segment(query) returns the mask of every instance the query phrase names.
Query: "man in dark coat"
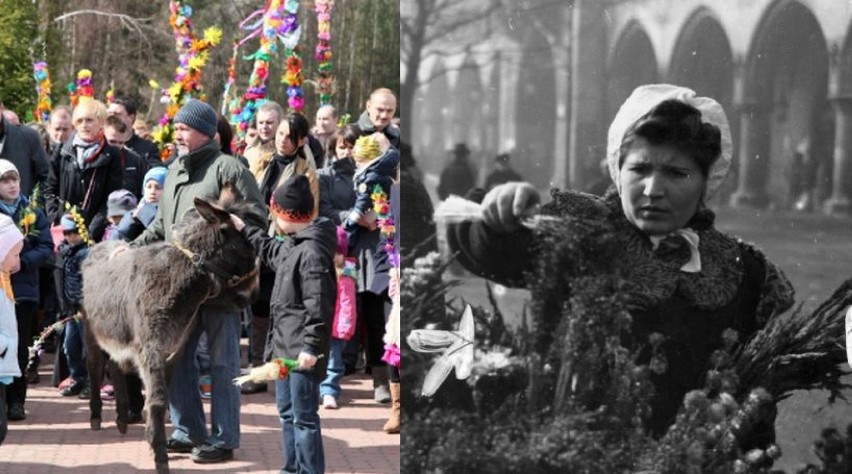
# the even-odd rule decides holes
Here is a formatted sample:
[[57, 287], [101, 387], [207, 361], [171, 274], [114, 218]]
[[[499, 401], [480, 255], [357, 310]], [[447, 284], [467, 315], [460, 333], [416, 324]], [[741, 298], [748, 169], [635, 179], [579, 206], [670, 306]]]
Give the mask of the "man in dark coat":
[[486, 178], [485, 187], [486, 191], [500, 184], [516, 181], [523, 181], [523, 179], [518, 172], [511, 167], [510, 160], [510, 155], [507, 153], [500, 153], [495, 159], [495, 167]]
[[[168, 442], [168, 450], [172, 452], [191, 452], [191, 459], [198, 463], [216, 463], [233, 459], [233, 450], [240, 446], [240, 391], [231, 381], [240, 374], [240, 310], [231, 303], [217, 298], [203, 305], [199, 311], [198, 325], [187, 340], [183, 353], [175, 363], [169, 394], [171, 420], [174, 430]], [[247, 217], [254, 226], [267, 227], [267, 211], [256, 182], [247, 169], [231, 156], [222, 153], [218, 144], [213, 139], [217, 131], [218, 116], [211, 106], [199, 100], [189, 100], [174, 117], [178, 157], [170, 166], [156, 216], [151, 224], [130, 246], [138, 246], [160, 241], [173, 242], [173, 226], [194, 204], [195, 197], [217, 200], [225, 183], [231, 183], [243, 198], [251, 204], [251, 212]], [[212, 400], [211, 422], [213, 429], [209, 436], [199, 389], [198, 371], [195, 367], [195, 356], [201, 331], [206, 331], [211, 358]]]
[[149, 169], [149, 165], [147, 161], [127, 146], [124, 140], [128, 132], [128, 128], [124, 122], [116, 116], [108, 116], [106, 122], [104, 131], [107, 142], [119, 150], [123, 169], [124, 170], [122, 188], [131, 192], [139, 201], [142, 197], [143, 180]]
[[392, 124], [392, 122], [396, 109], [396, 98], [394, 94], [390, 89], [384, 88], [379, 88], [372, 92], [366, 103], [366, 109], [358, 119], [357, 124], [364, 135], [369, 135], [376, 132], [382, 132], [388, 139], [395, 148], [399, 149], [400, 143], [400, 130]]
[[453, 152], [454, 158], [441, 172], [440, 179], [437, 191], [440, 199], [444, 200], [452, 194], [459, 196], [463, 196], [476, 185], [475, 175], [471, 167], [468, 159], [470, 152], [466, 144], [460, 143], [455, 145]]
[[41, 184], [43, 189], [48, 176], [48, 161], [38, 132], [29, 127], [10, 124], [2, 115], [4, 107], [0, 98], [0, 158], [4, 158], [14, 164], [19, 173], [21, 193], [30, 197], [36, 184]]
[[133, 126], [137, 116], [137, 106], [135, 100], [126, 96], [119, 96], [114, 99], [112, 103], [108, 106], [108, 114], [119, 118], [125, 123], [127, 130], [124, 142], [124, 146], [132, 150], [146, 161], [150, 167], [163, 165], [157, 145], [136, 135]]

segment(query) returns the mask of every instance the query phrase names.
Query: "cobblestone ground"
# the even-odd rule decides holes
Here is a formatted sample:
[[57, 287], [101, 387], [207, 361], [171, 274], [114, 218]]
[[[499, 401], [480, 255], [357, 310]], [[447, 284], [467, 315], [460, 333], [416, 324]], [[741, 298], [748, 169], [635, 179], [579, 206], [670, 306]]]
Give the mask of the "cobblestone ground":
[[[153, 455], [144, 439], [144, 425], [131, 425], [125, 435], [119, 434], [113, 421], [105, 421], [101, 431], [90, 431], [87, 402], [73, 397], [62, 397], [50, 384], [51, 360], [45, 360], [41, 367], [41, 383], [30, 387], [26, 407], [28, 417], [25, 421], [11, 422], [6, 440], [0, 448], [0, 473], [24, 473], [31, 474], [54, 473], [107, 473], [154, 472]], [[368, 376], [360, 374], [343, 378], [341, 408], [337, 410], [320, 409], [327, 473], [399, 473], [399, 435], [388, 435], [381, 430], [389, 411], [388, 405], [378, 405], [372, 399], [372, 384]], [[170, 467], [173, 473], [202, 471], [237, 473], [278, 473], [282, 463], [281, 433], [274, 401], [274, 392], [242, 396], [241, 429], [241, 448], [235, 451], [235, 460], [223, 464], [202, 465], [193, 463], [187, 454], [170, 454]], [[104, 420], [114, 420], [114, 402], [104, 402]], [[205, 409], [209, 417], [210, 401], [205, 401]]]

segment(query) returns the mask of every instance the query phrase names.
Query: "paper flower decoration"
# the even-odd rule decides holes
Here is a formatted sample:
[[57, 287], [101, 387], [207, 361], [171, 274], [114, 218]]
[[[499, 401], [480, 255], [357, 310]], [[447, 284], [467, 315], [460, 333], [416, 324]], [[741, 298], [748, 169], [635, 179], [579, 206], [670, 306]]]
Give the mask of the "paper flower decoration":
[[317, 44], [315, 48], [315, 58], [318, 62], [318, 71], [315, 80], [317, 84], [317, 89], [320, 99], [320, 106], [330, 104], [334, 86], [332, 71], [331, 30], [331, 15], [333, 7], [333, 0], [316, 0], [315, 9], [317, 16], [318, 23]]
[[371, 194], [371, 198], [373, 203], [373, 209], [376, 214], [376, 220], [377, 226], [383, 238], [383, 247], [389, 258], [390, 262], [394, 267], [399, 268], [400, 263], [399, 258], [399, 254], [394, 244], [395, 226], [394, 218], [391, 213], [391, 209], [387, 194], [382, 189], [380, 185], [375, 185]]
[[51, 87], [50, 77], [47, 62], [40, 61], [33, 64], [33, 74], [36, 84], [37, 100], [34, 112], [34, 118], [37, 122], [48, 123], [50, 114], [52, 108]]
[[72, 108], [77, 106], [80, 101], [91, 100], [94, 96], [94, 91], [92, 85], [92, 71], [87, 69], [81, 69], [76, 76], [76, 81], [68, 86]]
[[252, 368], [248, 374], [233, 379], [234, 385], [241, 385], [249, 381], [257, 383], [263, 383], [269, 381], [282, 380], [286, 379], [290, 371], [298, 367], [298, 361], [284, 358], [276, 358], [271, 361], [259, 367]]
[[[176, 69], [174, 83], [169, 87], [162, 90], [161, 102], [167, 104], [166, 111], [152, 132], [152, 138], [160, 146], [161, 157], [165, 159], [169, 152], [168, 145], [172, 143], [174, 139], [173, 120], [178, 108], [191, 98], [206, 100], [201, 83], [202, 71], [209, 57], [209, 49], [219, 44], [222, 38], [222, 30], [216, 27], [210, 27], [204, 30], [202, 38], [198, 38], [192, 30], [191, 20], [192, 8], [181, 0], [172, 0], [169, 5], [170, 9], [170, 16], [169, 23], [172, 27], [175, 40], [175, 48], [178, 55], [178, 65]], [[149, 81], [149, 85], [153, 86], [154, 81]]]
[[277, 54], [277, 40], [281, 40], [288, 52], [298, 40], [299, 28], [296, 14], [298, 10], [298, 2], [294, 0], [269, 0], [265, 9], [255, 10], [239, 24], [241, 29], [250, 32], [237, 44], [241, 45], [254, 38], [259, 38], [259, 47], [255, 52], [243, 59], [254, 61], [248, 87], [239, 103], [231, 109], [231, 123], [236, 127], [235, 148], [240, 153], [245, 147], [245, 136], [248, 124], [254, 118], [257, 109], [267, 98], [267, 81], [269, 73], [269, 65], [271, 58]]

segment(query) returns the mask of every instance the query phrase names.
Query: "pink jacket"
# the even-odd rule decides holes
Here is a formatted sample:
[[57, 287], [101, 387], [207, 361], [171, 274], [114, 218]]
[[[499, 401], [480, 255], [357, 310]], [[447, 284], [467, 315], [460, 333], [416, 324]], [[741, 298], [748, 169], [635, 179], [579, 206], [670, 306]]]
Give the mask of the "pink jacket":
[[353, 336], [356, 326], [356, 293], [357, 289], [356, 278], [356, 259], [351, 257], [347, 257], [344, 262], [344, 266], [338, 273], [338, 287], [336, 307], [332, 330], [332, 337], [337, 339], [348, 340]]

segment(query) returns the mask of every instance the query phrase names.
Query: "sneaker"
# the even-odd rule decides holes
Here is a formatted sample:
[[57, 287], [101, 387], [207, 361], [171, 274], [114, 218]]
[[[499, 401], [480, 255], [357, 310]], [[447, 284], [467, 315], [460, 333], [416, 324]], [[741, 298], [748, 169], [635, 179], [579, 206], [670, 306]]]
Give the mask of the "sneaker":
[[259, 393], [263, 392], [267, 392], [268, 388], [267, 383], [263, 382], [258, 383], [251, 381], [249, 381], [241, 385], [241, 393], [246, 395]]
[[331, 395], [324, 395], [322, 398], [322, 407], [326, 409], [337, 409], [338, 407], [337, 401], [335, 397]]
[[74, 383], [74, 379], [70, 376], [65, 379], [61, 381], [57, 387], [61, 391], [63, 390]]
[[389, 385], [381, 384], [374, 388], [374, 400], [378, 403], [385, 404], [390, 403], [391, 397], [388, 386]]
[[169, 438], [167, 442], [167, 451], [175, 453], [190, 453], [194, 451], [194, 447], [191, 443], [187, 443], [177, 440], [173, 438]]
[[100, 394], [101, 400], [114, 400], [115, 397], [114, 392], [114, 388], [111, 384], [107, 384], [101, 388]]
[[7, 416], [9, 421], [20, 421], [26, 419], [26, 414], [23, 405], [19, 403], [12, 403], [9, 408]]
[[65, 397], [78, 396], [86, 387], [86, 383], [82, 381], [72, 381], [72, 383], [61, 389], [60, 394]]
[[233, 459], [233, 450], [224, 448], [216, 447], [208, 444], [204, 444], [193, 449], [190, 457], [193, 462], [202, 464], [211, 463], [218, 463]]

